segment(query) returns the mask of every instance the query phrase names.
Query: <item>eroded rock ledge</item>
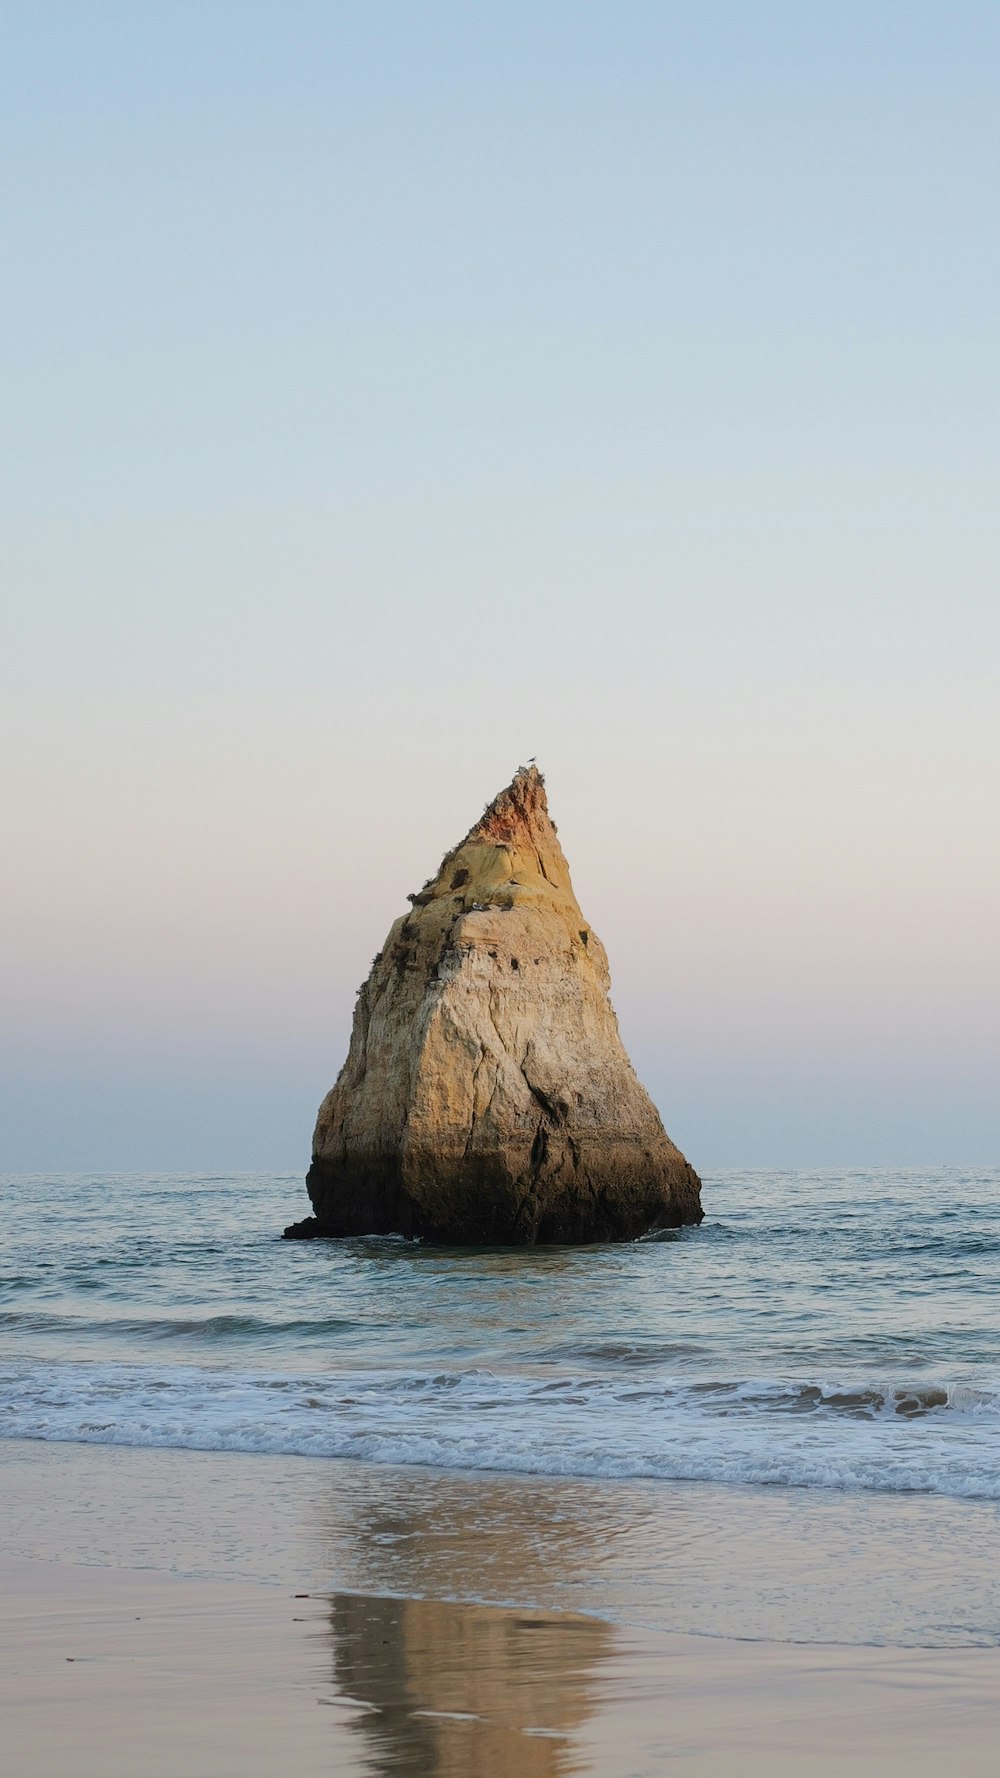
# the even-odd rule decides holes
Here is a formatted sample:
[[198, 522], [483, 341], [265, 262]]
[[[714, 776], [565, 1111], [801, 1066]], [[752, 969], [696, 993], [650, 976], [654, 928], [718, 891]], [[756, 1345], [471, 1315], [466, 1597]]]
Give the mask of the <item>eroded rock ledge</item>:
[[320, 1107], [307, 1183], [315, 1215], [284, 1231], [289, 1238], [393, 1233], [459, 1243], [597, 1242], [629, 1239], [652, 1229], [701, 1221], [699, 1178], [667, 1135], [622, 1046], [611, 1002], [606, 953], [576, 903], [566, 862], [547, 808], [542, 774], [533, 766], [521, 769], [395, 923], [358, 997], [349, 1054], [337, 1082]]

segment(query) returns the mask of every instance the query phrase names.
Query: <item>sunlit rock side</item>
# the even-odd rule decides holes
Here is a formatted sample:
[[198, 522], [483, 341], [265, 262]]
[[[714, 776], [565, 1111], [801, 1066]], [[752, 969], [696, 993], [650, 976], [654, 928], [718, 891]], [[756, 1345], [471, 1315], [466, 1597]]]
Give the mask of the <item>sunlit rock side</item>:
[[538, 769], [521, 769], [393, 926], [358, 997], [349, 1054], [337, 1082], [320, 1107], [307, 1183], [315, 1215], [285, 1233], [304, 1236], [394, 1232], [459, 1243], [591, 1242], [628, 1239], [650, 1229], [701, 1221], [699, 1179], [667, 1134], [622, 1045], [610, 999], [606, 952], [577, 905]]

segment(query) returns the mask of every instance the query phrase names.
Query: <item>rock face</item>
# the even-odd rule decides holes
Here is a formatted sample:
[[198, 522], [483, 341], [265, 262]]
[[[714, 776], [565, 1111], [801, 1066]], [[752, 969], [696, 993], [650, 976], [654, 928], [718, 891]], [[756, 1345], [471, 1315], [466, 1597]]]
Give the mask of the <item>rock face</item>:
[[534, 766], [522, 768], [394, 924], [358, 998], [349, 1053], [337, 1082], [320, 1107], [307, 1183], [315, 1216], [285, 1231], [290, 1236], [396, 1233], [458, 1243], [592, 1242], [630, 1239], [647, 1230], [701, 1221], [699, 1178], [669, 1139], [624, 1050], [608, 995], [609, 973], [604, 949], [581, 913], [547, 805], [542, 776]]

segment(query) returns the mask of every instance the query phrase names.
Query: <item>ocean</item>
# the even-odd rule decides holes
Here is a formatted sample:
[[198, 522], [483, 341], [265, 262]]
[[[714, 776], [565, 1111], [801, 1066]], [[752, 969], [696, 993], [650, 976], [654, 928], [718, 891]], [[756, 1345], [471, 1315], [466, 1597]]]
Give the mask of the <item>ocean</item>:
[[280, 1229], [307, 1208], [301, 1179], [285, 1175], [12, 1177], [5, 1180], [0, 1296], [0, 1481], [11, 1548], [28, 1555], [58, 1546], [73, 1558], [300, 1579], [390, 1595], [421, 1596], [434, 1584], [453, 1597], [588, 1610], [623, 1621], [708, 1634], [952, 1645], [1000, 1642], [1000, 1170], [726, 1172], [704, 1180], [704, 1225], [615, 1248], [447, 1250], [396, 1239], [282, 1243]]

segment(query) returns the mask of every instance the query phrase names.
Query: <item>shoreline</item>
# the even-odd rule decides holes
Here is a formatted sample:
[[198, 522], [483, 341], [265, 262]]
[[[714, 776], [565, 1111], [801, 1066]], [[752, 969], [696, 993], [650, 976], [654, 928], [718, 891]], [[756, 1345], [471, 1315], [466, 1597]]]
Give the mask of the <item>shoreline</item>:
[[0, 1573], [6, 1607], [0, 1638], [0, 1696], [7, 1761], [19, 1778], [104, 1778], [108, 1771], [142, 1771], [146, 1778], [175, 1778], [180, 1769], [214, 1778], [270, 1778], [281, 1768], [305, 1778], [407, 1772], [418, 1778], [454, 1778], [474, 1770], [496, 1778], [632, 1778], [666, 1769], [702, 1778], [853, 1774], [929, 1778], [949, 1759], [975, 1778], [995, 1771], [1000, 1719], [1000, 1649], [933, 1650], [778, 1644], [625, 1629], [588, 1616], [365, 1594], [311, 1592], [245, 1581], [196, 1579], [157, 1572], [5, 1557]]
[[0, 1484], [8, 1552], [24, 1557], [173, 1573], [367, 1596], [430, 1597], [555, 1614], [578, 1613], [626, 1627], [731, 1640], [868, 1647], [987, 1648], [1000, 1644], [999, 1507], [995, 1504], [922, 1497], [513, 1475], [238, 1452], [1, 1439]]

